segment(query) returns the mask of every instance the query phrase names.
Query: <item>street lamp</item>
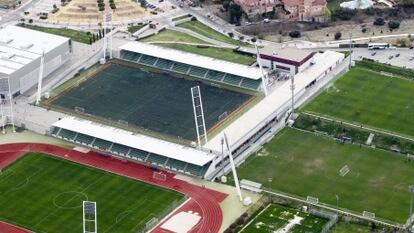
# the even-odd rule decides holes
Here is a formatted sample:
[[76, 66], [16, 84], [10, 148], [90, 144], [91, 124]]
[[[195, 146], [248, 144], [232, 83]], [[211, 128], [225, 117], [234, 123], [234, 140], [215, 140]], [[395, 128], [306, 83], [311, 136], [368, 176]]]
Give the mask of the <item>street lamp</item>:
[[339, 196], [337, 194], [335, 195], [336, 199], [337, 209], [339, 209]]
[[409, 196], [411, 196], [410, 201], [410, 217], [412, 216], [413, 208], [413, 203], [414, 189], [414, 185], [410, 185], [408, 188], [408, 192], [409, 191], [411, 195]]
[[[269, 186], [269, 190], [271, 190], [271, 184], [273, 180], [270, 176], [268, 179]], [[271, 195], [269, 191], [269, 200], [271, 197]]]
[[349, 53], [350, 51], [349, 56], [349, 69], [351, 69], [352, 65], [352, 32], [350, 32], [349, 35], [350, 40], [349, 49]]

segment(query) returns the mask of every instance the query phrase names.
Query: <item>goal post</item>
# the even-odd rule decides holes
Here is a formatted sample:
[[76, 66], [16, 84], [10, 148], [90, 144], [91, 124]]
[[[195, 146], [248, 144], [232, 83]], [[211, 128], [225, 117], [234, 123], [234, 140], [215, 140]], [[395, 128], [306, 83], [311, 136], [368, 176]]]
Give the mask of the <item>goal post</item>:
[[153, 174], [153, 179], [162, 181], [166, 181], [167, 179], [167, 175], [161, 171], [157, 172], [158, 171], [154, 171]]
[[83, 233], [97, 233], [97, 217], [96, 202], [87, 201], [83, 201], [83, 206], [82, 204], [83, 210]]

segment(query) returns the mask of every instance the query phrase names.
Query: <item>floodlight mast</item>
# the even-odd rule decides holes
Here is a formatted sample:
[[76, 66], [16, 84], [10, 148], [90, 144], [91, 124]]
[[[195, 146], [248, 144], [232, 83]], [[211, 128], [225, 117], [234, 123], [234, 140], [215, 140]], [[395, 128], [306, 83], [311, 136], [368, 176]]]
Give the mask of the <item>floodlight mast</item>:
[[5, 122], [3, 108], [3, 100], [4, 99], [0, 98], [0, 110], [1, 116], [2, 130], [2, 134], [5, 134]]
[[224, 133], [223, 132], [223, 136], [227, 151], [230, 160], [230, 164], [232, 171], [234, 180], [236, 188], [236, 191], [239, 197], [239, 200], [242, 201], [244, 201], [243, 200], [239, 183], [238, 176], [236, 170], [236, 169], [232, 155], [228, 141], [227, 135]]
[[41, 92], [43, 76], [44, 68], [44, 50], [42, 51], [42, 55], [41, 57], [39, 69], [38, 82], [37, 92], [36, 105], [39, 105], [41, 98]]
[[261, 62], [260, 54], [259, 49], [257, 45], [257, 40], [255, 44], [256, 54], [256, 59], [258, 64], [261, 71], [262, 77], [261, 76], [262, 82], [262, 87], [264, 91], [266, 97], [268, 95], [267, 84], [267, 80], [265, 72], [264, 73], [263, 68]]
[[291, 115], [293, 118], [294, 110], [294, 92], [295, 88], [294, 79], [294, 75], [290, 74], [291, 76], [291, 87], [290, 85], [291, 89], [291, 112], [292, 110]]
[[[191, 88], [192, 101], [193, 107], [194, 117], [196, 128], [197, 137], [198, 143], [198, 147], [200, 148], [202, 147], [201, 138], [202, 137], [204, 137], [204, 140], [206, 144], [208, 141], [206, 128], [205, 123], [203, 108], [201, 95], [200, 86], [196, 86]], [[201, 126], [201, 130], [204, 132], [200, 132], [200, 128]]]
[[8, 82], [8, 87], [9, 97], [10, 111], [10, 115], [12, 126], [12, 132], [14, 133], [16, 132], [15, 127], [14, 121], [13, 104], [11, 90], [10, 81], [10, 77], [7, 78]]

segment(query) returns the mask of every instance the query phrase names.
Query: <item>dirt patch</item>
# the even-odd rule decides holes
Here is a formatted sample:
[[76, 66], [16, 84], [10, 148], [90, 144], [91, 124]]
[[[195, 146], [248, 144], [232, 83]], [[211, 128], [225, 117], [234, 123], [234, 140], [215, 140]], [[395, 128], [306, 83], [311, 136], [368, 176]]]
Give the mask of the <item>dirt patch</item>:
[[308, 163], [304, 164], [303, 171], [305, 175], [309, 175], [313, 173], [317, 170], [320, 170], [323, 166], [324, 162], [323, 159], [317, 158], [310, 160]]

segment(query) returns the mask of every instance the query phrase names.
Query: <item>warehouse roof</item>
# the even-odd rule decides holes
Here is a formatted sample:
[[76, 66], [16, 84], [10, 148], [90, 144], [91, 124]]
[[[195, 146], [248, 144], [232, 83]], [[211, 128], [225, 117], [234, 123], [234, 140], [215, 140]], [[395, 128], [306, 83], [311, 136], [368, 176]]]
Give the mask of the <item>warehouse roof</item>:
[[121, 50], [125, 50], [140, 53], [147, 55], [152, 56], [183, 63], [195, 66], [218, 71], [231, 74], [236, 75], [247, 78], [257, 80], [261, 78], [262, 74], [259, 68], [248, 66], [230, 62], [203, 56], [172, 49], [166, 48], [161, 47], [149, 44], [138, 42], [130, 42], [120, 47]]
[[69, 38], [54, 35], [21, 27], [15, 26], [8, 26], [0, 30], [0, 74], [4, 74], [8, 75], [20, 69], [31, 62], [39, 58], [43, 52], [47, 53], [60, 45], [68, 42]]
[[212, 160], [216, 155], [189, 147], [165, 141], [139, 134], [137, 134], [124, 130], [108, 126], [82, 119], [71, 117], [66, 117], [53, 124], [53, 126], [69, 130], [119, 144], [141, 150], [160, 155], [182, 161], [200, 166], [203, 166]]

